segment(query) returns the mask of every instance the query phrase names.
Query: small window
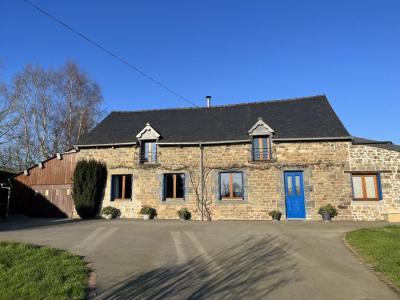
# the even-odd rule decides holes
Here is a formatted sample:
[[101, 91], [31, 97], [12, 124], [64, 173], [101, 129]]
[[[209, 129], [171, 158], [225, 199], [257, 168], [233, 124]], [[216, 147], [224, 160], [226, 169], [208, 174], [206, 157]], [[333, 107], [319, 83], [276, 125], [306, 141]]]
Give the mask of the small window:
[[66, 194], [67, 196], [71, 195], [71, 190], [69, 189], [66, 190]]
[[243, 176], [242, 172], [223, 172], [221, 173], [220, 174], [220, 200], [228, 199], [237, 199], [242, 200], [243, 198]]
[[170, 199], [184, 199], [185, 179], [185, 175], [181, 173], [175, 173], [171, 174], [164, 174], [164, 195], [163, 199], [165, 200]]
[[118, 200], [130, 200], [132, 196], [132, 175], [112, 175], [111, 201]]
[[143, 163], [156, 163], [157, 161], [157, 146], [155, 141], [142, 141], [141, 145], [140, 162]]
[[255, 136], [254, 138], [253, 136], [252, 148], [253, 160], [257, 161], [262, 160], [267, 160], [271, 159], [271, 141], [270, 137], [266, 136]]
[[352, 174], [353, 200], [381, 200], [381, 191], [380, 178], [379, 174]]

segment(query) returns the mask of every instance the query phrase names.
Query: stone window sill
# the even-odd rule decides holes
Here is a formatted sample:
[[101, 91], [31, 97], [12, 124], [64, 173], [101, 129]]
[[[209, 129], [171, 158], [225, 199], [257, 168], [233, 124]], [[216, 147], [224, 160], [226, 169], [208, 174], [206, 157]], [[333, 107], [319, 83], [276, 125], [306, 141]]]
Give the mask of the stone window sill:
[[162, 204], [171, 205], [183, 204], [185, 201], [185, 199], [183, 198], [175, 198], [177, 199], [171, 198], [166, 198], [168, 199], [163, 199], [161, 202]]
[[248, 162], [252, 164], [262, 164], [275, 163], [278, 161], [275, 159], [268, 159], [264, 160], [249, 160]]
[[116, 199], [112, 201], [110, 201], [110, 204], [112, 204], [116, 206], [132, 205], [133, 201], [132, 199]]
[[153, 163], [139, 163], [139, 166], [143, 168], [155, 168], [161, 166], [161, 164], [157, 162]]
[[383, 202], [383, 200], [352, 200], [351, 206], [356, 206], [360, 205], [367, 206], [375, 206], [384, 205]]
[[230, 205], [234, 204], [235, 205], [248, 204], [248, 201], [243, 199], [221, 199], [223, 200], [218, 199], [215, 203], [217, 205]]

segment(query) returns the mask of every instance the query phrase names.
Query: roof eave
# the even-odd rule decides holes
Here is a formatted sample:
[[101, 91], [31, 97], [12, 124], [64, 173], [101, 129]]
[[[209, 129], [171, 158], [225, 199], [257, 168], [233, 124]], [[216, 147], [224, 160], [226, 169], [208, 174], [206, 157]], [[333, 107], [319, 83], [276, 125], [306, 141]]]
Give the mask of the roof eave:
[[[204, 145], [208, 144], [212, 145], [213, 144], [227, 144], [246, 143], [250, 142], [250, 139], [242, 139], [240, 140], [232, 140], [210, 141], [204, 141], [182, 142], [158, 142], [157, 145], [198, 145], [200, 144]], [[303, 141], [329, 141], [346, 140], [351, 141], [353, 137], [349, 136], [343, 137], [316, 137], [308, 138], [310, 137], [288, 138], [273, 138], [274, 141], [279, 142]], [[74, 147], [83, 148], [105, 147], [122, 146], [127, 146], [136, 145], [137, 143], [135, 140], [134, 142], [112, 143], [87, 144], [74, 145], [76, 146]]]

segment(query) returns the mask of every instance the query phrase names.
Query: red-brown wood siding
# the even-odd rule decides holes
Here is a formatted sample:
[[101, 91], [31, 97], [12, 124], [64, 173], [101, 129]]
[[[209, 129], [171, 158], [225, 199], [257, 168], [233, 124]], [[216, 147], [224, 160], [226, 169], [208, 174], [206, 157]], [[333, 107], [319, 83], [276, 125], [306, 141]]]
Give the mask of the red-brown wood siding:
[[[13, 179], [10, 208], [12, 212], [26, 214], [31, 216], [50, 217], [72, 217], [73, 207], [73, 200], [70, 194], [72, 189], [72, 178], [76, 166], [77, 158], [76, 152], [62, 154], [62, 159], [53, 158], [43, 162], [43, 169], [38, 166], [33, 167], [28, 170], [29, 175], [20, 174]], [[46, 190], [48, 195], [44, 194]]]
[[76, 153], [68, 153], [62, 155], [62, 159], [60, 160], [55, 157], [43, 163], [43, 169], [36, 166], [28, 170], [29, 174], [28, 176], [24, 175], [23, 173], [15, 177], [14, 179], [28, 186], [45, 184], [44, 185], [71, 184], [72, 184], [72, 179], [76, 164], [77, 157]]

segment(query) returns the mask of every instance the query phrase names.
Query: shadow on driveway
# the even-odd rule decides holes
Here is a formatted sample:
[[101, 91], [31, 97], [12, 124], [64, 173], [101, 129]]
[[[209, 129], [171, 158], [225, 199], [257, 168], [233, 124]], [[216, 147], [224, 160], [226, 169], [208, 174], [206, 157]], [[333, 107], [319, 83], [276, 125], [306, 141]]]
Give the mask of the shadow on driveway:
[[58, 226], [66, 224], [86, 222], [91, 220], [73, 219], [69, 219], [65, 218], [61, 219], [47, 218], [31, 218], [26, 216], [20, 215], [10, 215], [6, 220], [0, 221], [0, 231], [11, 231], [41, 227], [52, 226], [56, 225]]
[[249, 238], [239, 244], [226, 248], [215, 254], [210, 253], [210, 257], [198, 256], [182, 264], [170, 265], [149, 271], [127, 279], [99, 295], [97, 299], [208, 299], [212, 298], [219, 299], [264, 299], [277, 289], [295, 282], [301, 280], [297, 272], [297, 266], [289, 254], [288, 244], [284, 244], [272, 236], [261, 240]]

